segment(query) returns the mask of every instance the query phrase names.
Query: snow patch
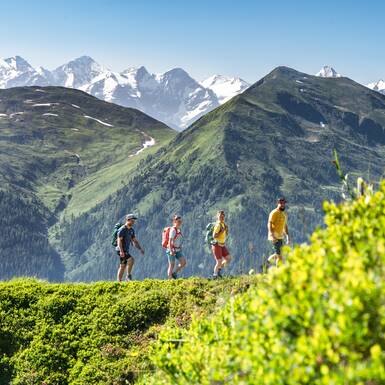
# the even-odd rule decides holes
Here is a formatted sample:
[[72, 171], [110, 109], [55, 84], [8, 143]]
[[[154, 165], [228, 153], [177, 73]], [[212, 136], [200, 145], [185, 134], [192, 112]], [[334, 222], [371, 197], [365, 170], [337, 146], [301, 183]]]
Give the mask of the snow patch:
[[156, 144], [155, 139], [144, 132], [142, 131], [140, 131], [141, 133], [145, 138], [146, 139], [142, 146], [142, 148], [135, 152], [137, 153], [134, 154], [132, 154], [128, 157], [132, 157], [137, 155], [144, 151], [146, 149], [155, 145]]
[[79, 109], [81, 108], [77, 105], [73, 104], [70, 105], [73, 106], [75, 108]]
[[10, 114], [9, 117], [12, 118], [14, 116], [21, 115], [25, 113], [23, 112], [17, 112]]
[[114, 126], [108, 123], [102, 121], [96, 118], [90, 116], [84, 115], [85, 118], [94, 120], [103, 125], [110, 127], [114, 127]]
[[33, 104], [32, 107], [49, 107], [55, 105], [59, 105], [59, 103], [35, 103], [37, 104]]
[[41, 115], [44, 116], [56, 116], [54, 117], [60, 116], [58, 114], [50, 113], [45, 113]]

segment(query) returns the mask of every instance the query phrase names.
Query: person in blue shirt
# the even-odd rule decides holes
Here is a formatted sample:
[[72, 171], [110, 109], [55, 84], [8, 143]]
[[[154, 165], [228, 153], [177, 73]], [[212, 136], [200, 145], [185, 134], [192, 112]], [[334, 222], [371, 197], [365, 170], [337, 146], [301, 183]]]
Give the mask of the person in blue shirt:
[[127, 280], [132, 280], [132, 269], [135, 261], [133, 256], [129, 252], [131, 244], [141, 251], [142, 255], [144, 255], [144, 250], [138, 241], [135, 236], [135, 232], [133, 226], [137, 217], [133, 214], [127, 214], [125, 224], [118, 230], [117, 237], [117, 252], [120, 258], [120, 263], [117, 275], [117, 279], [119, 282], [122, 281], [123, 276], [126, 269], [127, 269]]

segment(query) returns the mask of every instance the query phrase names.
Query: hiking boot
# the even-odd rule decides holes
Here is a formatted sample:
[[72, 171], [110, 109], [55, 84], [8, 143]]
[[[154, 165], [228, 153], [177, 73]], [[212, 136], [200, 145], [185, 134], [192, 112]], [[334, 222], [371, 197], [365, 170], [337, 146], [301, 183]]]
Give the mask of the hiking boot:
[[128, 274], [126, 278], [126, 281], [132, 281], [132, 274]]
[[219, 269], [217, 274], [218, 278], [223, 278], [221, 271], [221, 269]]
[[175, 272], [174, 271], [171, 275], [173, 279], [177, 279], [177, 273]]

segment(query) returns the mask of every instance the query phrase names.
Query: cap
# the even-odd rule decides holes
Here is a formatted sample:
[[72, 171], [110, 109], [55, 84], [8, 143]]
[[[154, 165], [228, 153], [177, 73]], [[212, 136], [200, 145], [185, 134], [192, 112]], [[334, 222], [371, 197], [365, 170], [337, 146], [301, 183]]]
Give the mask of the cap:
[[136, 215], [131, 213], [132, 214], [127, 214], [126, 216], [126, 220], [135, 219], [136, 221], [137, 217]]
[[283, 197], [279, 197], [277, 200], [277, 202], [283, 202], [287, 203], [287, 200]]

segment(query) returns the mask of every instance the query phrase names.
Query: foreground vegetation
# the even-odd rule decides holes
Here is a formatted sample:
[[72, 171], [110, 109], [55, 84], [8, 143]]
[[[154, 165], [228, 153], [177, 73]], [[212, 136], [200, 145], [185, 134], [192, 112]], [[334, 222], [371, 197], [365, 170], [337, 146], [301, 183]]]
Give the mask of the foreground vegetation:
[[0, 384], [115, 384], [178, 385], [337, 384], [377, 385], [385, 383], [385, 263], [385, 181], [379, 191], [367, 194], [338, 206], [326, 202], [326, 228], [315, 231], [309, 245], [303, 244], [288, 252], [287, 264], [265, 275], [234, 278], [216, 281], [194, 278], [186, 280], [169, 281], [149, 280], [129, 283], [53, 284], [26, 279], [0, 283]]
[[203, 317], [225, 304], [230, 296], [246, 289], [258, 279], [245, 277], [216, 282], [200, 279], [169, 281], [151, 280], [121, 284], [115, 283], [75, 284], [51, 284], [30, 279], [23, 279], [0, 283], [0, 384], [81, 384], [125, 384], [134, 382], [138, 377], [153, 370], [153, 365], [149, 359], [150, 347], [157, 338], [160, 331], [167, 326], [171, 328], [176, 327], [183, 329], [189, 325], [193, 313]]
[[327, 229], [315, 231], [310, 244], [298, 246], [288, 255], [288, 264], [266, 277], [265, 281], [229, 302], [226, 307], [213, 317], [204, 320], [196, 319], [188, 331], [181, 329], [169, 329], [161, 334], [157, 349], [153, 354], [153, 359], [159, 369], [156, 375], [144, 379], [142, 384], [195, 384], [199, 385], [244, 384], [361, 384], [372, 385], [385, 383], [385, 253], [385, 182], [375, 195], [368, 194], [344, 205], [325, 204]]

